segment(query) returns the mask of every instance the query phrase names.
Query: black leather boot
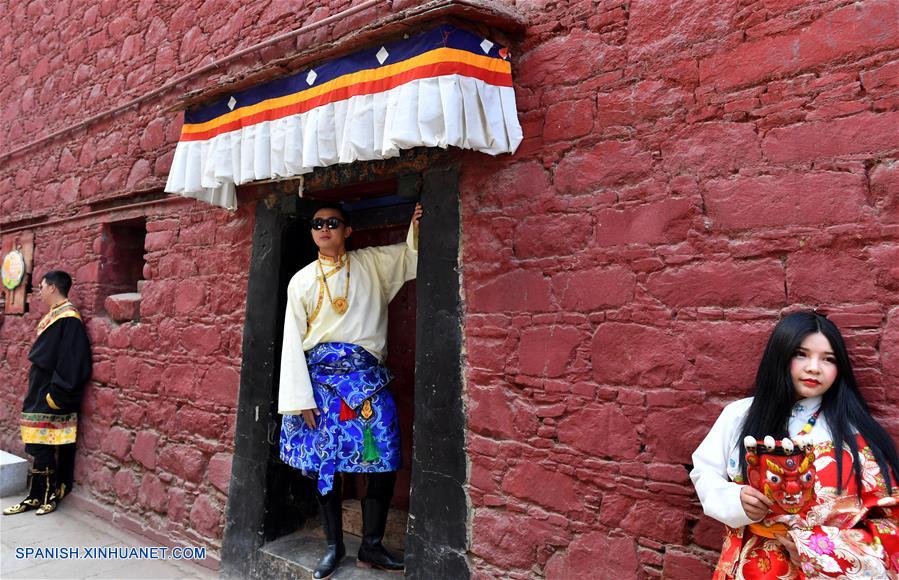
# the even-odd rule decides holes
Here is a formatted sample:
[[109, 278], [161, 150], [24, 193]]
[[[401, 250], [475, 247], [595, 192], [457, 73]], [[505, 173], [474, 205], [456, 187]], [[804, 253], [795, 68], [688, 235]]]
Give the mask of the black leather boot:
[[320, 503], [322, 525], [328, 546], [326, 551], [314, 571], [313, 578], [318, 579], [329, 578], [335, 571], [346, 554], [343, 538], [342, 523], [342, 503], [340, 494], [331, 492], [324, 503]]
[[43, 502], [36, 511], [34, 515], [45, 515], [53, 512], [57, 509], [59, 498], [57, 495], [57, 486], [55, 474], [55, 470], [48, 468], [44, 470], [45, 476]]
[[391, 555], [381, 543], [385, 532], [388, 512], [390, 503], [389, 499], [367, 497], [361, 501], [363, 521], [363, 536], [357, 559], [357, 566], [364, 568], [376, 568], [388, 571], [404, 571], [404, 562]]
[[48, 500], [48, 485], [49, 469], [31, 469], [31, 483], [29, 495], [22, 501], [3, 510], [3, 515], [13, 515], [40, 508]]

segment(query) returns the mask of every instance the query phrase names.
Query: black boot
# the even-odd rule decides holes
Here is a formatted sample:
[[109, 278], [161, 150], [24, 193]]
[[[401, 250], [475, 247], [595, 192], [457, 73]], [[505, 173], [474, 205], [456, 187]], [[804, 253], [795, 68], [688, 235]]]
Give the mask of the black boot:
[[335, 571], [346, 554], [345, 546], [343, 541], [342, 520], [342, 503], [340, 494], [332, 491], [320, 504], [322, 526], [328, 546], [326, 551], [315, 570], [313, 575], [314, 579], [324, 579], [330, 577]]
[[55, 470], [47, 468], [44, 475], [45, 479], [43, 499], [43, 503], [36, 509], [35, 515], [45, 515], [53, 512], [57, 509], [59, 499], [57, 495], [57, 484], [55, 474]]
[[13, 515], [34, 509], [38, 509], [47, 502], [48, 497], [48, 486], [49, 468], [39, 469], [35, 468], [31, 470], [31, 483], [29, 495], [25, 499], [18, 503], [3, 510], [3, 515]]
[[75, 444], [57, 445], [57, 482], [56, 491], [57, 501], [61, 500], [72, 491], [74, 482]]
[[365, 568], [376, 568], [388, 571], [401, 571], [405, 569], [403, 561], [392, 556], [381, 543], [385, 532], [388, 512], [390, 503], [389, 499], [367, 497], [361, 501], [363, 521], [363, 536], [357, 559], [357, 566]]

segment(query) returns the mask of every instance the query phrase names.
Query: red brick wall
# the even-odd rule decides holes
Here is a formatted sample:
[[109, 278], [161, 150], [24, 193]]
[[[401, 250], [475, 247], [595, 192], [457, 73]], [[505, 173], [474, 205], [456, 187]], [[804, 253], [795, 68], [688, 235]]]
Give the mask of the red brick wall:
[[[37, 276], [56, 266], [73, 272], [77, 281], [71, 297], [85, 316], [93, 347], [94, 372], [82, 406], [76, 479], [78, 493], [118, 514], [119, 522], [135, 531], [149, 531], [217, 549], [221, 536], [232, 453], [246, 283], [245, 267], [249, 260], [252, 204], [245, 206], [235, 215], [187, 204], [151, 216], [147, 224], [145, 283], [138, 322], [118, 324], [92, 308], [101, 289], [95, 282], [102, 266], [100, 223], [79, 220], [37, 230], [35, 258]], [[28, 316], [4, 316], [0, 330], [0, 366], [11, 388], [3, 393], [0, 415], [2, 448], [23, 454], [18, 436], [18, 413], [27, 384], [28, 363], [26, 358], [37, 321], [47, 308], [32, 300]]]
[[517, 2], [531, 22], [514, 61], [517, 94], [525, 140], [514, 158], [466, 155], [463, 182], [464, 277], [473, 563], [482, 576], [580, 578], [702, 578], [716, 559], [723, 526], [702, 516], [687, 476], [690, 455], [725, 403], [747, 394], [764, 341], [782, 310], [793, 305], [825, 307], [847, 336], [864, 393], [894, 434], [899, 436], [899, 396], [893, 385], [899, 377], [899, 98], [899, 5], [894, 2], [655, 1], [571, 2]]
[[[76, 479], [77, 494], [125, 527], [157, 538], [208, 546], [214, 557], [221, 543], [233, 443], [247, 279], [256, 204], [246, 200], [235, 214], [195, 202], [153, 204], [121, 211], [110, 207], [141, 200], [134, 196], [162, 191], [181, 127], [182, 115], [167, 110], [180, 95], [317, 42], [342, 35], [361, 21], [349, 17], [332, 27], [261, 52], [194, 80], [144, 104], [0, 162], [0, 237], [6, 228], [34, 222], [35, 244], [34, 262], [37, 279], [49, 269], [64, 268], [76, 276], [73, 300], [85, 316], [94, 349], [95, 370], [82, 409]], [[154, 89], [215, 59], [348, 7], [348, 0], [316, 4], [282, 1], [241, 2], [235, 11], [231, 2], [73, 1], [55, 2], [13, 2], [0, 24], [0, 154], [107, 110]], [[110, 267], [102, 223], [144, 217], [146, 221], [144, 287], [139, 323], [116, 324], [103, 311], [102, 268]], [[31, 295], [31, 312], [25, 316], [0, 316], [0, 369], [8, 386], [0, 395], [0, 447], [23, 455], [17, 424], [27, 380], [27, 355], [38, 319], [47, 310]]]
[[[466, 349], [473, 566], [481, 576], [620, 577], [704, 577], [720, 543], [720, 526], [700, 516], [685, 469], [692, 450], [723, 404], [746, 393], [763, 340], [783, 308], [796, 304], [827, 307], [848, 336], [865, 394], [898, 436], [895, 381], [899, 376], [899, 205], [899, 44], [897, 4], [887, 1], [508, 1], [528, 19], [526, 34], [514, 50], [516, 89], [525, 139], [516, 156], [461, 155]], [[191, 202], [151, 205], [128, 211], [106, 209], [111, 202], [162, 189], [180, 127], [180, 115], [165, 111], [177, 96], [286, 54], [342, 35], [392, 9], [390, 3], [224, 67], [160, 98], [0, 163], [0, 225], [97, 211], [90, 216], [34, 228], [37, 273], [61, 266], [76, 273], [75, 302], [84, 305], [98, 363], [84, 408], [78, 471], [84, 496], [119, 513], [126, 525], [214, 547], [220, 544], [230, 462], [253, 205], [245, 201], [236, 215]], [[0, 20], [0, 154], [139, 95], [218, 57], [336, 12], [350, 3], [268, 1], [228, 2], [13, 2], [10, 17]], [[139, 324], [115, 324], [95, 309], [103, 255], [102, 222], [141, 216], [147, 217], [145, 288]], [[33, 302], [32, 314], [0, 318], [0, 369], [13, 387], [0, 394], [0, 447], [19, 451], [15, 421], [25, 384], [27, 350], [42, 308]]]

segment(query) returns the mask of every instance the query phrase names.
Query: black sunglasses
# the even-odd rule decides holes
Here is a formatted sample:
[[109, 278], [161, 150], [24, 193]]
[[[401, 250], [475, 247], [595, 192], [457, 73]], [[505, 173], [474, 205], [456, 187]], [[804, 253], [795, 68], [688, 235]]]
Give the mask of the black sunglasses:
[[322, 230], [325, 226], [329, 230], [334, 230], [346, 224], [345, 220], [335, 217], [331, 217], [327, 218], [313, 218], [311, 221], [311, 226], [313, 230]]

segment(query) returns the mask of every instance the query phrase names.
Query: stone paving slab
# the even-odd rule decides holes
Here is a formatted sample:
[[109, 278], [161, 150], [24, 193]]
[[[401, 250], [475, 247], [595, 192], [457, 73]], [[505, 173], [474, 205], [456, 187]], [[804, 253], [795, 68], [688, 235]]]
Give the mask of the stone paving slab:
[[[271, 578], [292, 578], [300, 580], [311, 579], [315, 568], [326, 547], [323, 539], [317, 534], [308, 530], [301, 530], [268, 543], [262, 548], [259, 566], [264, 575]], [[360, 538], [346, 533], [344, 537], [347, 553], [336, 571], [330, 578], [334, 580], [390, 580], [404, 577], [400, 572], [388, 572], [366, 568], [356, 567], [356, 556], [360, 543]]]
[[[81, 511], [63, 501], [56, 512], [43, 516], [36, 516], [33, 511], [13, 516], [0, 516], [0, 578], [52, 580], [107, 579], [210, 580], [218, 577], [218, 573], [189, 561], [164, 560], [78, 559], [55, 559], [17, 558], [16, 548], [35, 547], [79, 547], [82, 552], [85, 547], [119, 546], [124, 547], [144, 547], [153, 545], [102, 520]], [[0, 505], [3, 509], [21, 500], [18, 495], [0, 499]]]
[[22, 492], [26, 489], [28, 472], [30, 468], [30, 462], [23, 458], [14, 455], [0, 449], [0, 496], [14, 495]]

